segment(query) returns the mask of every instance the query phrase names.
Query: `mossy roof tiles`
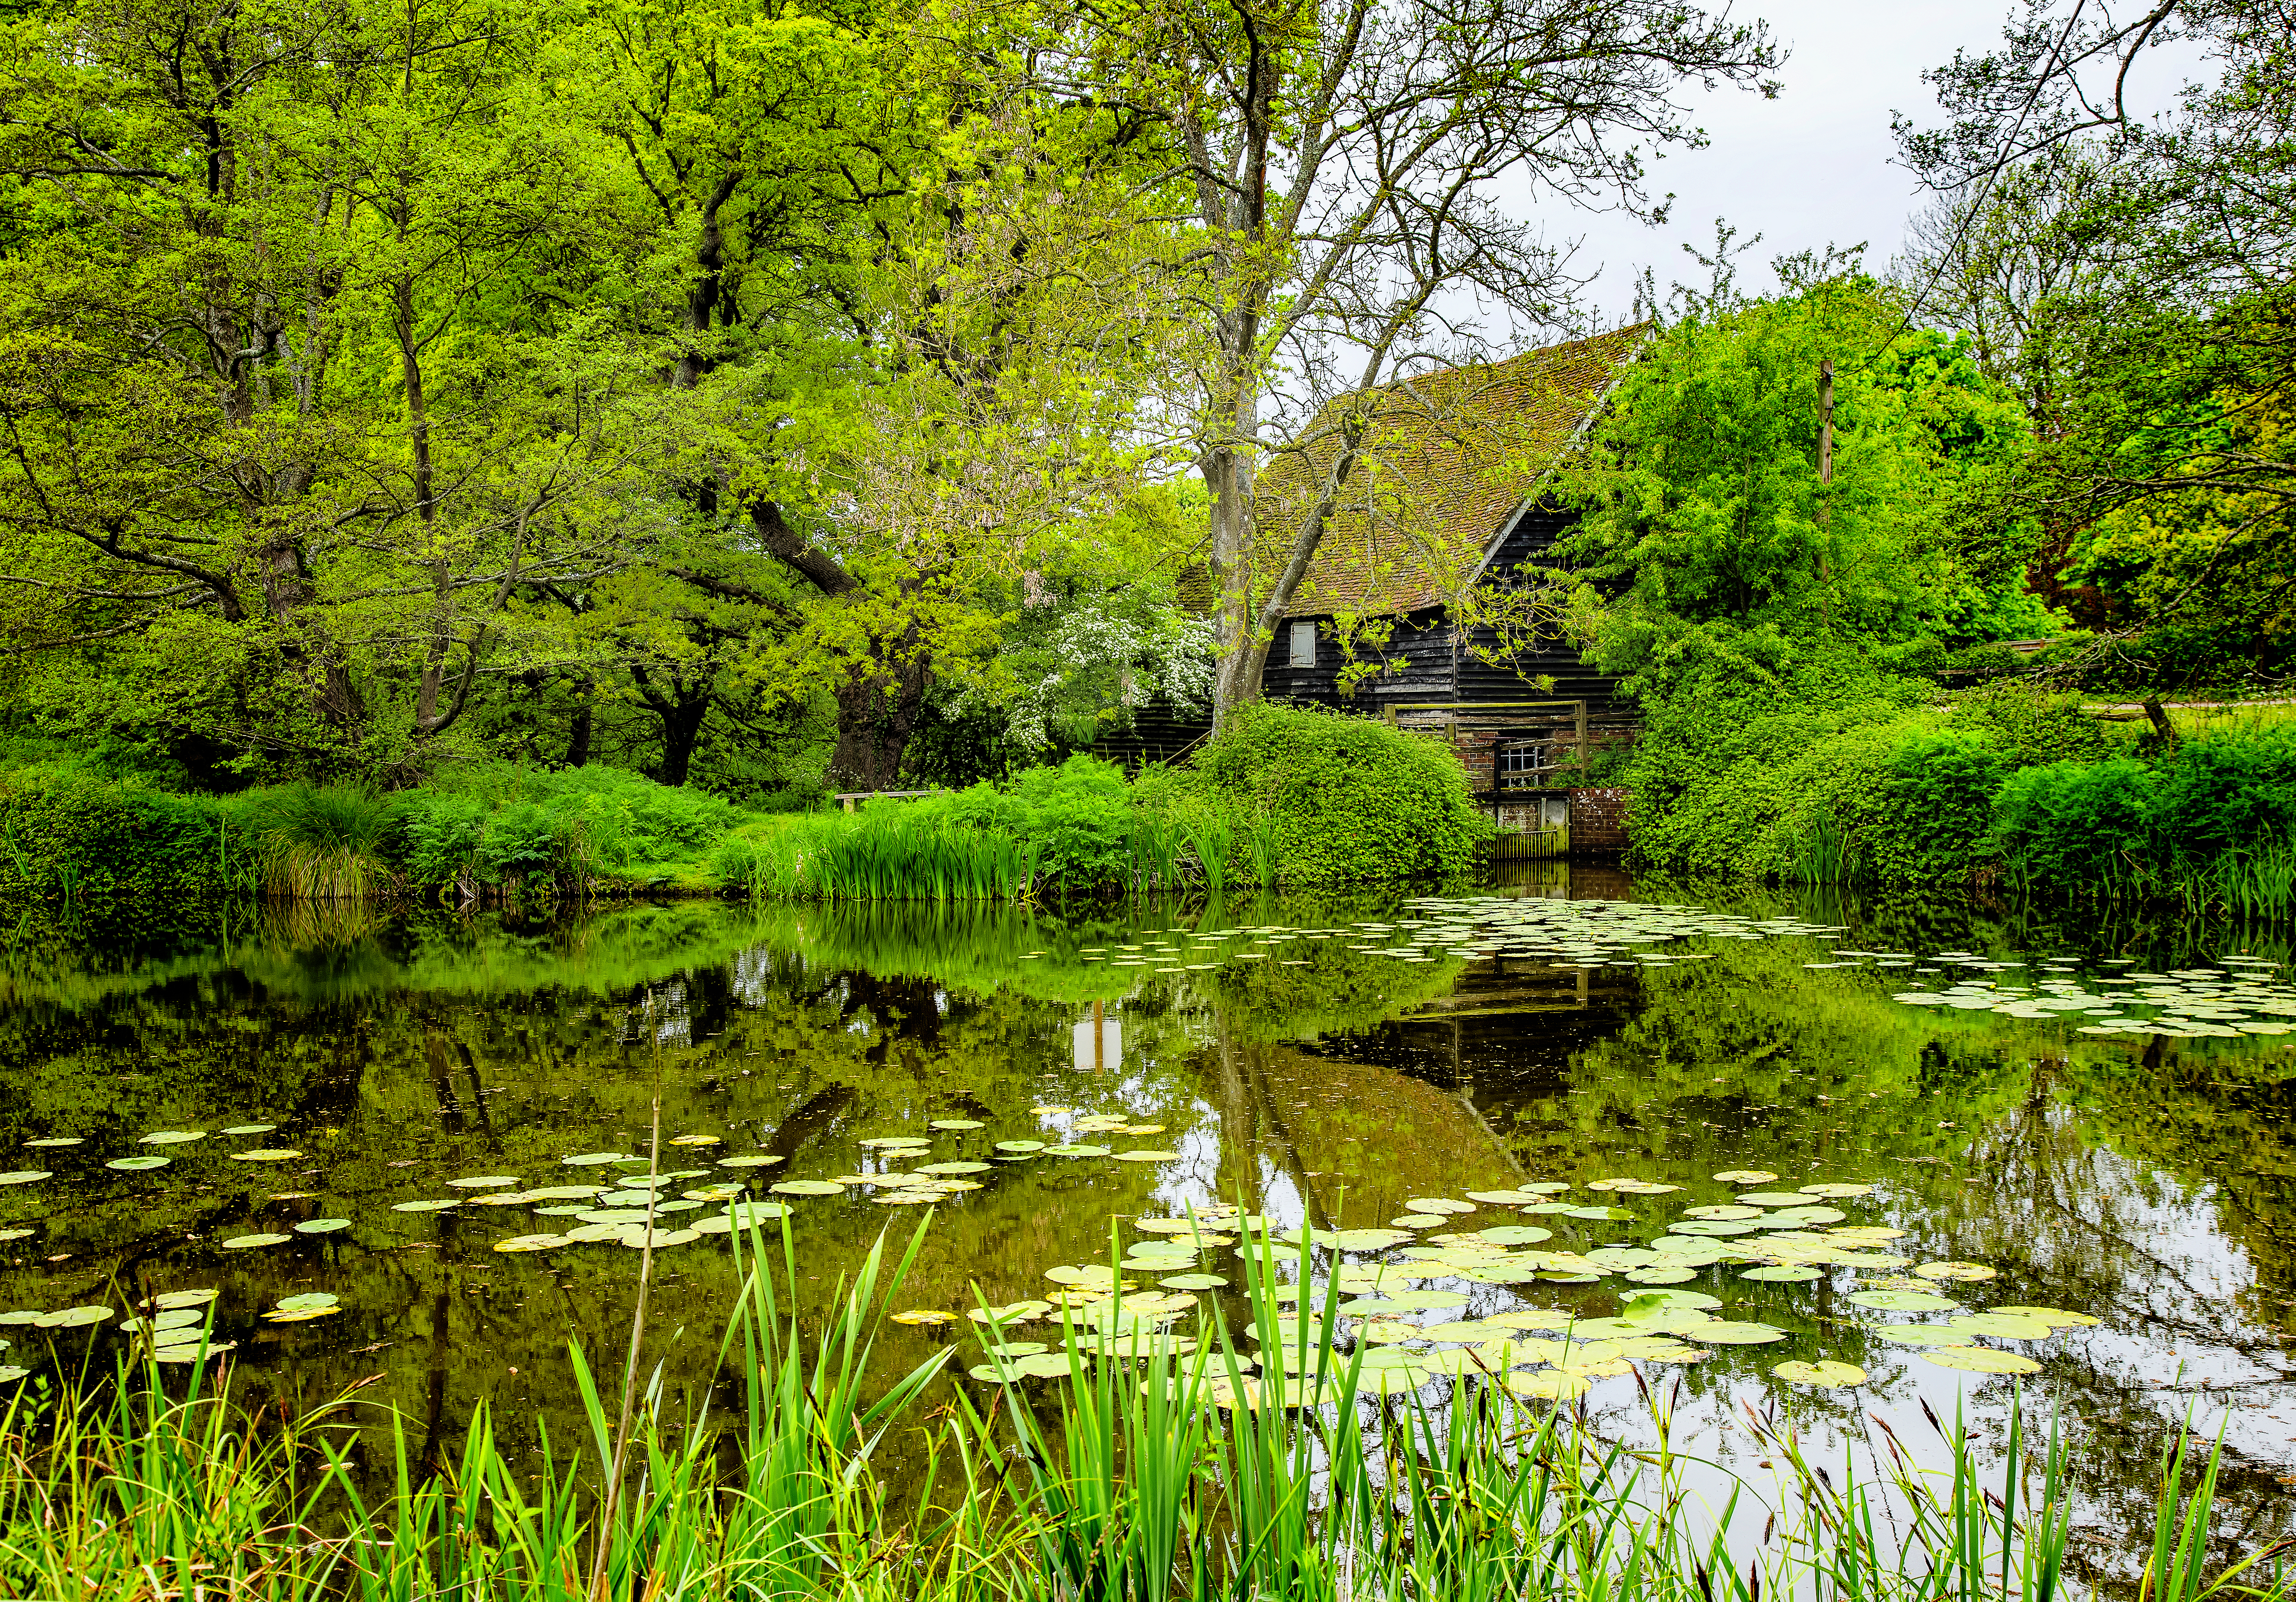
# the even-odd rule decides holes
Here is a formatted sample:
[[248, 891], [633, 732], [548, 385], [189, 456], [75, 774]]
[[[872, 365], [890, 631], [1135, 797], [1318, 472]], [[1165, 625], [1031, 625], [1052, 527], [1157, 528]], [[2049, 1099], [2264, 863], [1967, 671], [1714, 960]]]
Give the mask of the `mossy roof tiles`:
[[[1645, 324], [1538, 349], [1506, 360], [1420, 374], [1381, 388], [1372, 403], [1369, 446], [1347, 483], [1289, 612], [1293, 617], [1346, 612], [1365, 616], [1401, 614], [1441, 604], [1470, 585], [1521, 506], [1598, 409], [1649, 331]], [[1327, 404], [1305, 438], [1305, 448], [1271, 460], [1257, 488], [1264, 571], [1278, 563], [1339, 450], [1338, 425], [1353, 396]]]

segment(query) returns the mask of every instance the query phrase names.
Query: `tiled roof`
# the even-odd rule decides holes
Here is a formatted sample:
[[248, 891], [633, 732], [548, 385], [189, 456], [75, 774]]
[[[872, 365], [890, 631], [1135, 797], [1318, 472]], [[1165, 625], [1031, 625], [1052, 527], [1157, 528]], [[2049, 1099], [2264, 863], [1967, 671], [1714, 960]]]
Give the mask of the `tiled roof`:
[[[1345, 612], [1367, 616], [1398, 614], [1439, 604], [1465, 590], [1521, 506], [1601, 404], [1648, 331], [1637, 324], [1606, 334], [1534, 350], [1505, 361], [1415, 375], [1378, 391], [1370, 443], [1348, 483], [1288, 613], [1298, 617]], [[1260, 574], [1278, 567], [1339, 447], [1334, 424], [1354, 396], [1327, 404], [1309, 431], [1305, 449], [1275, 456], [1262, 472], [1257, 490]]]

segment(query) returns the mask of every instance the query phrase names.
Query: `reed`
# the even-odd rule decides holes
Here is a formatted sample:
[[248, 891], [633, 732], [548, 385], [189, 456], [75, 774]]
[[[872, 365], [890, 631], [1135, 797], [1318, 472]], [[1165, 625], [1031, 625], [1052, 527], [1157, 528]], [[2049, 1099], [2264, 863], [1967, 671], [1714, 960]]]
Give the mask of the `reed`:
[[[2021, 1401], [1998, 1466], [1988, 1467], [1962, 1423], [1932, 1419], [1945, 1462], [1931, 1469], [1885, 1428], [1879, 1480], [1809, 1461], [1788, 1411], [1743, 1420], [1778, 1476], [1770, 1496], [1699, 1459], [1674, 1437], [1675, 1390], [1644, 1386], [1650, 1431], [1629, 1446], [1570, 1409], [1532, 1405], [1483, 1380], [1464, 1381], [1440, 1409], [1410, 1392], [1375, 1403], [1362, 1355], [1306, 1332], [1254, 1370], [1217, 1330], [1187, 1351], [1168, 1332], [1120, 1335], [1121, 1358], [1075, 1356], [1046, 1395], [1014, 1383], [946, 1398], [936, 1384], [955, 1348], [894, 1377], [878, 1373], [877, 1337], [926, 1236], [922, 1226], [901, 1246], [882, 1239], [824, 1310], [800, 1310], [791, 1240], [735, 1236], [743, 1285], [718, 1352], [739, 1402], [732, 1416], [672, 1416], [657, 1376], [608, 1405], [578, 1344], [569, 1362], [590, 1427], [577, 1450], [545, 1439], [541, 1473], [506, 1462], [482, 1407], [448, 1463], [417, 1464], [393, 1414], [390, 1459], [372, 1486], [353, 1467], [345, 1438], [356, 1397], [284, 1422], [238, 1403], [226, 1381], [127, 1365], [0, 1415], [0, 1587], [8, 1596], [554, 1602], [728, 1598], [884, 1602], [1275, 1602], [1275, 1598], [1440, 1598], [1475, 1602], [2053, 1602], [2067, 1587], [2069, 1446], [2052, 1419], [2033, 1475]], [[2287, 1602], [2277, 1545], [2212, 1566], [2217, 1455], [2196, 1466], [2181, 1436], [2163, 1457], [2152, 1527], [2132, 1536], [2140, 1602]], [[877, 1454], [898, 1428], [925, 1442], [924, 1483], [896, 1509]], [[1278, 1315], [1272, 1256], [1245, 1262], [1246, 1294], [1264, 1319]], [[1250, 1396], [1256, 1384], [1304, 1404], [1208, 1408], [1216, 1392]], [[1725, 1487], [1719, 1507], [1693, 1491], [1693, 1469]]]
[[353, 786], [299, 785], [283, 785], [261, 793], [253, 803], [252, 834], [266, 893], [276, 899], [308, 900], [357, 900], [381, 892], [390, 885], [392, 876], [381, 854], [398, 814], [391, 800]]

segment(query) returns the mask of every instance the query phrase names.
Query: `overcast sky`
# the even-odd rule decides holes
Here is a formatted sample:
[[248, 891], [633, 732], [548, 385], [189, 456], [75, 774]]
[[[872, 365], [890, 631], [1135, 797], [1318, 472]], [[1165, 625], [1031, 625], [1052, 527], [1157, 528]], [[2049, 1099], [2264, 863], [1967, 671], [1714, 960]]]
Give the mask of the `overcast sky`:
[[[1906, 220], [1923, 203], [1906, 170], [1892, 164], [1891, 112], [1903, 111], [1919, 125], [1935, 124], [1940, 115], [1922, 71], [1950, 60], [1957, 46], [1980, 52], [1997, 46], [2013, 0], [1737, 0], [1735, 14], [1766, 18], [1792, 54], [1779, 75], [1784, 91], [1773, 102], [1742, 91], [1720, 91], [1699, 100], [1696, 119], [1710, 136], [1710, 147], [1652, 164], [1652, 193], [1677, 195], [1669, 223], [1656, 230], [1617, 216], [1547, 212], [1550, 237], [1583, 236], [1580, 268], [1603, 268], [1588, 296], [1616, 322], [1624, 320], [1640, 267], [1652, 266], [1661, 292], [1676, 279], [1704, 286], [1706, 273], [1680, 249], [1683, 241], [1710, 246], [1716, 216], [1764, 239], [1747, 257], [1741, 289], [1759, 292], [1775, 283], [1767, 264], [1775, 255], [1866, 241], [1868, 267], [1882, 271], [1900, 249]], [[2148, 73], [2146, 101], [2165, 104], [2181, 73], [2164, 61]]]

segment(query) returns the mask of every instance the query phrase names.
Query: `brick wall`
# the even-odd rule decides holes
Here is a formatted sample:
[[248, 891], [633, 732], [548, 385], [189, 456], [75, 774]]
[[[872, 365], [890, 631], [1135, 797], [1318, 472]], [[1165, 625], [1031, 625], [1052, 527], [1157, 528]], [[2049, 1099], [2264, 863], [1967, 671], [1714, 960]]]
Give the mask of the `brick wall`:
[[1573, 855], [1615, 855], [1623, 853], [1628, 844], [1626, 817], [1629, 791], [1623, 787], [1575, 788], [1569, 791], [1570, 845]]

